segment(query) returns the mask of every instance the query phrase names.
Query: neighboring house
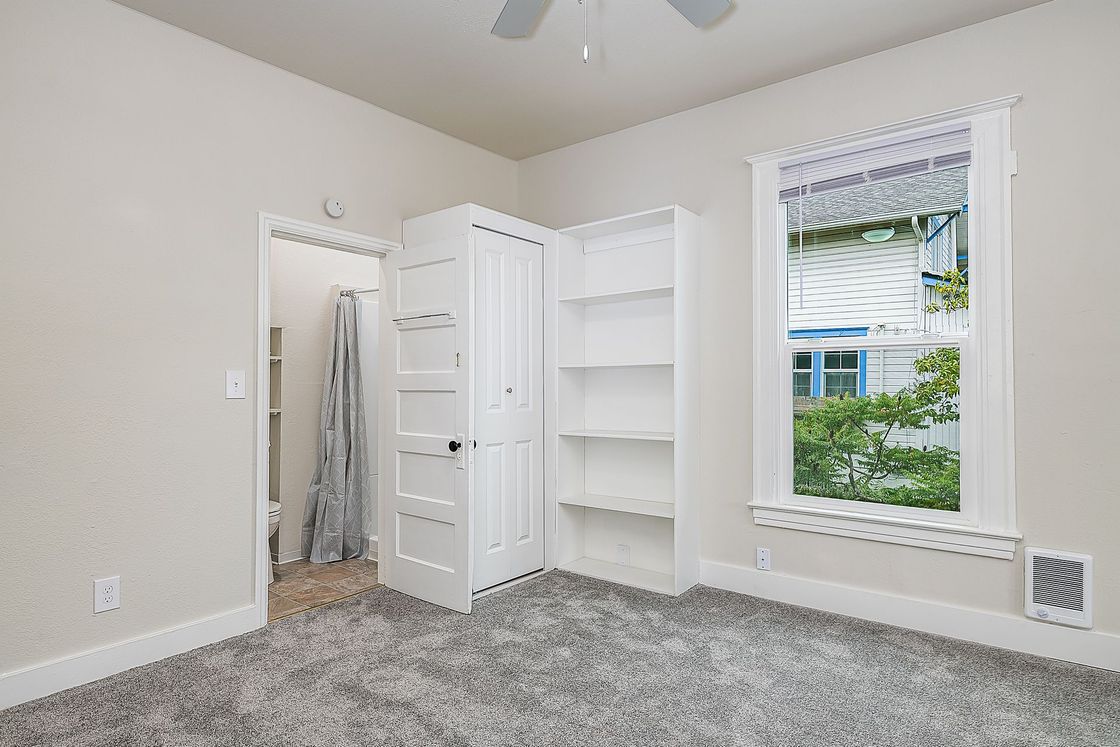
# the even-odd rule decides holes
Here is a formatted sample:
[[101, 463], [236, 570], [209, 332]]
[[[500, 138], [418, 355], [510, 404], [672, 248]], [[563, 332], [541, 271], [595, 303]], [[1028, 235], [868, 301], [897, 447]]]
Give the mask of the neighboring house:
[[[945, 271], [953, 267], [967, 271], [967, 167], [959, 167], [787, 201], [789, 332], [791, 338], [861, 337], [950, 332], [967, 327], [967, 312], [926, 311], [928, 305], [941, 299], [936, 287]], [[796, 354], [794, 361], [793, 387], [798, 409], [811, 405], [811, 398], [846, 394], [852, 396], [896, 392], [914, 381], [913, 363], [922, 350], [853, 350]], [[917, 447], [937, 444], [959, 449], [958, 423], [948, 423], [896, 439]]]

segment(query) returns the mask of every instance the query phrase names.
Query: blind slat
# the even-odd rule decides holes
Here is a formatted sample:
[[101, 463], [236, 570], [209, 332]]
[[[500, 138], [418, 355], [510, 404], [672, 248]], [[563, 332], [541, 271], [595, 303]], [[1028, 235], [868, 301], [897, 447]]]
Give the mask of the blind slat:
[[779, 175], [780, 201], [795, 199], [800, 194], [806, 196], [923, 173], [967, 165], [971, 159], [971, 134], [968, 128], [923, 135], [917, 138], [904, 139], [868, 147], [851, 148], [816, 156], [809, 159], [781, 164]]

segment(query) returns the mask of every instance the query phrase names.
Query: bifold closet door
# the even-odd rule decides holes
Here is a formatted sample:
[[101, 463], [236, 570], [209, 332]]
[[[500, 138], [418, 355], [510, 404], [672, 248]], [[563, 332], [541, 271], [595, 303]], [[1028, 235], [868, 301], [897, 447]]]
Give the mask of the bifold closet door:
[[476, 227], [475, 236], [475, 379], [474, 520], [474, 590], [479, 591], [544, 567], [543, 388], [543, 246]]

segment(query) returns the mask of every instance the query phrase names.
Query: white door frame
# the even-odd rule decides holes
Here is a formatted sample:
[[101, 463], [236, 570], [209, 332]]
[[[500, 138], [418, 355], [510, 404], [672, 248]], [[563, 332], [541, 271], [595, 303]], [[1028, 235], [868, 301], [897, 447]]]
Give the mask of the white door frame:
[[253, 583], [255, 604], [259, 614], [259, 628], [267, 624], [268, 591], [267, 566], [263, 561], [268, 543], [268, 482], [269, 386], [270, 270], [270, 247], [272, 238], [287, 239], [315, 246], [381, 258], [389, 252], [402, 249], [400, 244], [357, 233], [262, 212], [258, 212], [257, 352], [256, 359], [256, 421], [254, 542]]

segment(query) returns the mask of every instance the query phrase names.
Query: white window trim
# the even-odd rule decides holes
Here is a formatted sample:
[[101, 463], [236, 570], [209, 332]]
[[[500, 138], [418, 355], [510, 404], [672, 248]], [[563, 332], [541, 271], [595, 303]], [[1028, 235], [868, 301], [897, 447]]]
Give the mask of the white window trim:
[[[1016, 529], [1014, 440], [1010, 190], [1016, 159], [1010, 147], [1010, 109], [1021, 97], [1014, 96], [744, 159], [753, 166], [753, 495], [749, 505], [758, 524], [999, 558], [1011, 560], [1021, 536]], [[784, 334], [786, 312], [786, 250], [778, 203], [779, 162], [949, 124], [968, 124], [972, 133], [973, 157], [970, 181], [970, 246], [984, 248], [970, 257], [970, 336], [963, 338], [915, 336], [860, 339], [860, 347], [926, 347], [949, 344], [962, 346], [962, 408], [973, 414], [961, 424], [962, 511], [958, 515], [901, 507], [878, 507], [874, 504], [837, 501], [807, 501], [792, 494], [792, 425], [786, 422], [792, 409], [791, 371], [793, 349], [833, 349], [852, 345], [852, 339], [792, 341]]]

